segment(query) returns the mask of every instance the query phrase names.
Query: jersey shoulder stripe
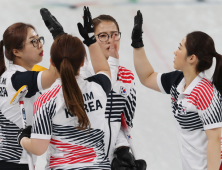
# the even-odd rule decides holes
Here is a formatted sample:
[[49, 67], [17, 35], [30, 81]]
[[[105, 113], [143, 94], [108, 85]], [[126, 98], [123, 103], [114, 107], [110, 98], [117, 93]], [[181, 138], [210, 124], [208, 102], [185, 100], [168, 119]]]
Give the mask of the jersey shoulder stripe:
[[119, 66], [118, 69], [118, 80], [123, 82], [124, 83], [131, 83], [134, 79], [134, 75], [131, 70], [126, 69], [125, 67]]
[[19, 163], [19, 159], [20, 160], [22, 155], [23, 149], [22, 147], [18, 145], [17, 138], [17, 134], [20, 128], [15, 124], [6, 118], [0, 110], [0, 139], [1, 137], [0, 146], [0, 161], [3, 160], [9, 162]]
[[210, 105], [212, 101], [214, 92], [213, 84], [208, 80], [204, 78], [197, 84], [197, 85], [193, 90], [189, 96], [187, 98], [189, 103], [191, 103], [196, 106], [198, 110], [206, 110]]
[[57, 94], [62, 86], [61, 85], [57, 85], [57, 86], [53, 88], [47, 92], [38, 97], [38, 98], [34, 104], [33, 115], [34, 117], [34, 115], [43, 104], [44, 104], [52, 98], [54, 98]]

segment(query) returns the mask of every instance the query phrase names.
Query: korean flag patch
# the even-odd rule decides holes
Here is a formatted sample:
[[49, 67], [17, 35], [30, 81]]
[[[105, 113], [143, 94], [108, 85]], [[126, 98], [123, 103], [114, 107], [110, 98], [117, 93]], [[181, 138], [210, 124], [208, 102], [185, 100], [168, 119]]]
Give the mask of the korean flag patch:
[[187, 114], [186, 109], [187, 108], [183, 106], [181, 110], [181, 114], [184, 115], [186, 115]]
[[123, 95], [127, 95], [126, 90], [127, 89], [122, 86], [120, 86], [120, 94]]

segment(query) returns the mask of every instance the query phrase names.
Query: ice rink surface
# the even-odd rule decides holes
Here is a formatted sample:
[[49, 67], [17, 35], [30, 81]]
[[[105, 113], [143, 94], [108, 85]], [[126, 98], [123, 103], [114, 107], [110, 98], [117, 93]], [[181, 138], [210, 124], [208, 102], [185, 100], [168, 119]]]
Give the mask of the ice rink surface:
[[[0, 0], [0, 31], [1, 39], [6, 28], [10, 25], [16, 22], [24, 22], [33, 24], [36, 27], [38, 34], [45, 37], [44, 54], [43, 61], [39, 64], [45, 67], [49, 68], [50, 48], [53, 40], [51, 35], [45, 26], [40, 15], [39, 10], [43, 7], [48, 8], [63, 26], [64, 31], [80, 37], [77, 28], [77, 23], [82, 21], [82, 5], [88, 5], [93, 17], [103, 14], [108, 14], [114, 17], [119, 24], [122, 35], [120, 50], [120, 64], [133, 71], [135, 75], [137, 95], [137, 104], [132, 134], [138, 157], [146, 160], [147, 164], [147, 170], [182, 170], [178, 146], [175, 126], [171, 109], [171, 105], [170, 96], [156, 92], [145, 87], [140, 83], [135, 71], [133, 63], [133, 49], [131, 46], [131, 34], [133, 26], [134, 16], [137, 10], [141, 10], [144, 19], [143, 30], [144, 32], [143, 37], [147, 56], [156, 72], [166, 72], [173, 71], [173, 60], [174, 56], [173, 52], [177, 49], [180, 42], [188, 33], [197, 30], [205, 32], [214, 39], [217, 52], [222, 54], [222, 2], [219, 0], [211, 0], [200, 2], [193, 0], [130, 0], [72, 0], [40, 0], [36, 1], [30, 0]], [[36, 170], [43, 170], [46, 162], [45, 155], [38, 157]]]

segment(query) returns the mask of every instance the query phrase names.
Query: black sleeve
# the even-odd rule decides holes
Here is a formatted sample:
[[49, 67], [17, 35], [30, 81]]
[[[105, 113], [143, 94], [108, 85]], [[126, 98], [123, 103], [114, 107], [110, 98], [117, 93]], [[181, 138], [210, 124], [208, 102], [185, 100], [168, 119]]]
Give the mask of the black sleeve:
[[170, 90], [173, 85], [176, 85], [177, 86], [183, 78], [184, 77], [183, 72], [179, 71], [175, 71], [171, 72], [162, 74], [161, 78], [161, 82], [164, 89], [167, 94], [170, 94]]
[[106, 75], [102, 74], [96, 74], [96, 75], [86, 78], [86, 80], [88, 80], [90, 82], [94, 82], [100, 85], [101, 85], [101, 86], [105, 92], [107, 96], [108, 96], [108, 95], [111, 90], [111, 82], [110, 80]]
[[29, 98], [33, 96], [39, 91], [37, 81], [38, 76], [39, 72], [31, 71], [21, 72], [17, 71], [12, 75], [11, 79], [12, 85], [17, 92], [23, 85], [27, 85], [28, 87], [28, 93], [26, 95], [27, 98]]

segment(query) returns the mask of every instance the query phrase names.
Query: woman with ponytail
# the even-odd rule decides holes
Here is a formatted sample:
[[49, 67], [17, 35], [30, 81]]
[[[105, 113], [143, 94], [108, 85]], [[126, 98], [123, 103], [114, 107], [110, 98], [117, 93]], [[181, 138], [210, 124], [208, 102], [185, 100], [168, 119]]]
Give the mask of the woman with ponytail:
[[[158, 73], [154, 71], [146, 56], [142, 39], [142, 22], [143, 24], [142, 14], [138, 11], [134, 21], [135, 21], [134, 27], [132, 33], [132, 45], [134, 48], [134, 63], [136, 71], [140, 80], [143, 85], [156, 91], [171, 95], [171, 99], [172, 109], [178, 134], [179, 145], [181, 156], [183, 170], [218, 170], [220, 166], [221, 148], [220, 144], [222, 121], [222, 100], [221, 96], [222, 92], [222, 56], [216, 52], [213, 39], [210, 36], [203, 32], [197, 31], [189, 33], [181, 42], [177, 50], [175, 51], [174, 64], [175, 71], [168, 73]], [[216, 67], [213, 75], [212, 82], [203, 72], [211, 67], [214, 56], [216, 59]]]
[[79, 75], [80, 67], [83, 66], [86, 53], [83, 43], [76, 37], [66, 34], [57, 37], [51, 47], [51, 64], [55, 66], [57, 71], [55, 75], [57, 78], [55, 82], [48, 91], [38, 98], [34, 105], [34, 114], [31, 139], [27, 138], [26, 133], [26, 129], [20, 131], [18, 137], [18, 142], [29, 152], [36, 155], [42, 155], [49, 146], [47, 161], [46, 169], [58, 169], [69, 170], [78, 169], [85, 170], [92, 169], [97, 170], [106, 169], [110, 169], [110, 163], [105, 154], [104, 143], [105, 107], [106, 108], [107, 97], [111, 89], [110, 71], [109, 66], [94, 36], [89, 9], [84, 7], [84, 27], [80, 23], [78, 24], [79, 32], [85, 40], [83, 41], [88, 47], [93, 67], [96, 74], [86, 79]]
[[[26, 152], [24, 150], [17, 142], [17, 133], [22, 126], [22, 119], [20, 111], [19, 102], [15, 105], [10, 105], [10, 102], [18, 90], [24, 85], [28, 85], [28, 92], [24, 99], [24, 106], [27, 113], [26, 117], [27, 125], [31, 125], [32, 121], [33, 110], [33, 106], [34, 102], [39, 95], [38, 92], [42, 90], [50, 87], [55, 80], [54, 73], [55, 75], [55, 69], [52, 65], [50, 69], [42, 72], [37, 72], [31, 71], [33, 66], [38, 63], [42, 61], [43, 55], [43, 51], [44, 37], [39, 37], [35, 29], [32, 25], [23, 23], [15, 23], [7, 28], [3, 35], [3, 39], [0, 44], [0, 132], [1, 136], [0, 149], [0, 164], [1, 170], [12, 170], [17, 169], [28, 170], [28, 164]], [[4, 58], [4, 55], [10, 62], [9, 67], [6, 69]]]

